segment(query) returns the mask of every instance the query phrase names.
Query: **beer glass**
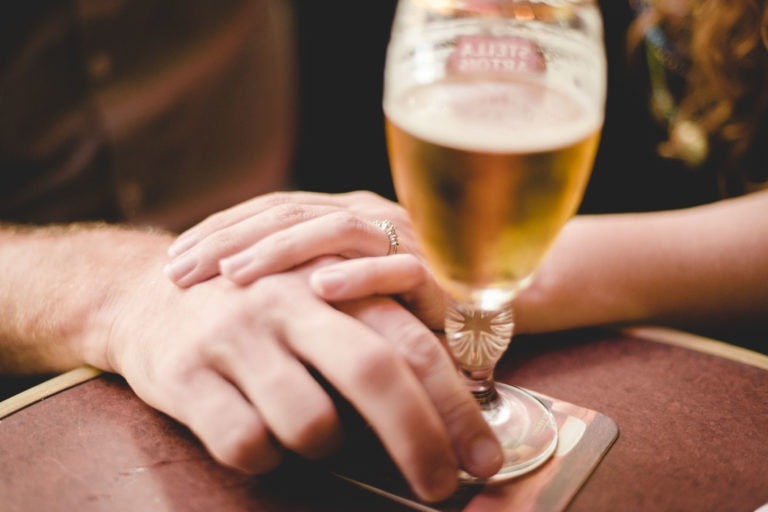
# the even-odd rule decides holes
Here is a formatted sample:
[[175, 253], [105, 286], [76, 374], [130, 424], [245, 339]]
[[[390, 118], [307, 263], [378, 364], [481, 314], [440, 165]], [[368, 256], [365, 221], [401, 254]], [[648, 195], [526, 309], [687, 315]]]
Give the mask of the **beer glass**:
[[[602, 18], [594, 0], [398, 0], [386, 60], [383, 103], [389, 156], [397, 198], [411, 215], [424, 259], [451, 300], [445, 323], [446, 341], [459, 369], [504, 448], [505, 465], [490, 481], [514, 477], [536, 468], [551, 456], [557, 445], [557, 425], [546, 406], [526, 390], [493, 381], [494, 367], [511, 340], [513, 329], [513, 299], [533, 280], [535, 270], [565, 223], [577, 210], [592, 168], [604, 117], [606, 70]], [[463, 472], [462, 479], [472, 481], [473, 477]]]

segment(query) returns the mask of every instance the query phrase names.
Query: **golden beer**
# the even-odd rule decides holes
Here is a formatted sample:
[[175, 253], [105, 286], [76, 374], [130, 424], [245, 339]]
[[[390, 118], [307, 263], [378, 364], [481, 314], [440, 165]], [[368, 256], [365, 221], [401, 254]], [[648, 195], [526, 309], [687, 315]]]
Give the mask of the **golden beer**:
[[564, 224], [576, 211], [590, 174], [599, 139], [602, 115], [593, 104], [568, 89], [556, 89], [544, 82], [523, 74], [502, 77], [455, 77], [424, 85], [417, 85], [385, 101], [387, 139], [394, 183], [399, 199], [411, 214], [425, 258], [441, 284], [458, 300], [477, 299], [472, 293], [491, 290], [509, 301], [526, 284]]

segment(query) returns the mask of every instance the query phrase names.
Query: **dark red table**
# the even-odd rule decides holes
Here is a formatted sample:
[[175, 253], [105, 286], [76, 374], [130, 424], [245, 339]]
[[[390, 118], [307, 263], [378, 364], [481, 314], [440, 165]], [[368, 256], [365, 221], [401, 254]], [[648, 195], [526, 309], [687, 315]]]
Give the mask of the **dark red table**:
[[[500, 366], [497, 378], [603, 413], [619, 425], [619, 437], [566, 508], [570, 511], [754, 511], [768, 501], [768, 357], [681, 332], [652, 328], [639, 328], [620, 331], [590, 330], [539, 336], [522, 336], [515, 340]], [[290, 464], [267, 477], [247, 477], [217, 465], [185, 428], [143, 404], [118, 376], [98, 374], [84, 367], [0, 403], [0, 460], [4, 461], [0, 489], [0, 509], [6, 512], [46, 511], [284, 511], [288, 512], [405, 511], [411, 508], [365, 490], [313, 466]]]

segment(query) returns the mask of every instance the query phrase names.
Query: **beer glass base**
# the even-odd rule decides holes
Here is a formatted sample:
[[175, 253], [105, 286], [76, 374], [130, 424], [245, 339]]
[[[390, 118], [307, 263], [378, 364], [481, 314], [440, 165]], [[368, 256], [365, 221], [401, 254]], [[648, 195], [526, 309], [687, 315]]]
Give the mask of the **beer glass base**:
[[551, 411], [534, 396], [520, 388], [496, 382], [495, 384], [498, 395], [498, 401], [490, 407], [484, 407], [483, 414], [501, 442], [505, 460], [501, 470], [491, 477], [486, 479], [477, 478], [461, 470], [459, 477], [462, 484], [491, 484], [505, 481], [529, 472], [539, 467], [553, 455], [557, 446], [558, 438], [558, 428]]

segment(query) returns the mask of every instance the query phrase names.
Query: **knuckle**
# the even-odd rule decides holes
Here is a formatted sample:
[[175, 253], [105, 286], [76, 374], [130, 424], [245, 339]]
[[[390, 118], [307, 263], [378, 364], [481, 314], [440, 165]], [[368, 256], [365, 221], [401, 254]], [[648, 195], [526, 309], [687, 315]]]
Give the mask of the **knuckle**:
[[[257, 322], [264, 327], [273, 331], [280, 330], [280, 326], [286, 322], [296, 321], [298, 302], [296, 297], [304, 293], [305, 286], [299, 282], [301, 278], [297, 275], [281, 273], [268, 275], [261, 277], [251, 285], [248, 292], [252, 299], [239, 312], [244, 322]], [[305, 312], [307, 316], [312, 312]]]
[[229, 253], [234, 248], [238, 247], [238, 238], [234, 236], [229, 230], [224, 229], [215, 232], [207, 236], [200, 244], [200, 252], [204, 254], [214, 254]]
[[412, 287], [419, 286], [427, 282], [429, 275], [427, 270], [423, 263], [418, 258], [411, 254], [402, 254], [397, 256], [399, 256], [400, 270], [402, 279]]
[[362, 203], [369, 204], [380, 201], [382, 197], [372, 191], [366, 190], [358, 190], [350, 193], [353, 199]]
[[310, 217], [307, 210], [303, 205], [287, 202], [280, 202], [271, 208], [270, 211], [271, 218], [277, 223], [283, 225], [285, 224], [292, 225], [305, 220]]
[[340, 211], [336, 211], [328, 214], [327, 217], [333, 224], [335, 226], [336, 234], [340, 236], [349, 236], [369, 228], [366, 222], [345, 210]]
[[278, 206], [283, 204], [288, 201], [288, 197], [286, 193], [279, 191], [274, 191], [261, 196], [258, 200], [262, 203], [263, 206], [269, 208]]
[[213, 338], [201, 346], [201, 350], [204, 358], [213, 368], [228, 368], [233, 360], [238, 357], [238, 352], [233, 341], [226, 337], [220, 338]]
[[398, 337], [398, 347], [400, 351], [417, 374], [423, 375], [433, 369], [441, 366], [442, 359], [448, 358], [447, 354], [442, 346], [434, 335], [419, 325], [408, 324], [401, 327], [401, 331]]
[[297, 240], [288, 233], [284, 231], [280, 231], [271, 235], [269, 242], [273, 248], [279, 248], [282, 254], [295, 254], [303, 243], [302, 241]]
[[[254, 293], [259, 299], [260, 305], [264, 306], [264, 310], [260, 310], [259, 315], [266, 313], [274, 314], [279, 313], [279, 308], [291, 303], [291, 300], [296, 292], [295, 284], [296, 280], [295, 276], [287, 274], [271, 274], [262, 277], [255, 282], [252, 288]], [[248, 313], [253, 316], [253, 310]]]
[[373, 390], [386, 388], [396, 377], [396, 373], [400, 364], [400, 357], [389, 347], [383, 344], [369, 347], [358, 354], [357, 359], [351, 369], [352, 385], [361, 385]]
[[[271, 274], [262, 277], [252, 284], [253, 295], [257, 296], [262, 304], [265, 305], [274, 304], [276, 301], [280, 303], [285, 291], [285, 280], [280, 278], [281, 274]], [[269, 308], [267, 309], [271, 310], [274, 308]]]

